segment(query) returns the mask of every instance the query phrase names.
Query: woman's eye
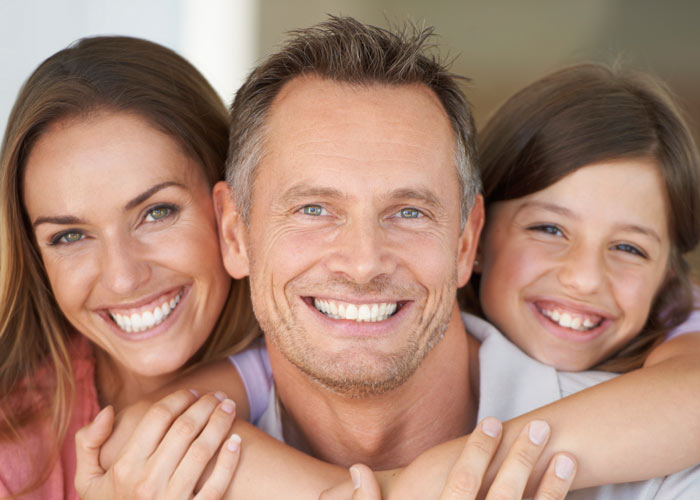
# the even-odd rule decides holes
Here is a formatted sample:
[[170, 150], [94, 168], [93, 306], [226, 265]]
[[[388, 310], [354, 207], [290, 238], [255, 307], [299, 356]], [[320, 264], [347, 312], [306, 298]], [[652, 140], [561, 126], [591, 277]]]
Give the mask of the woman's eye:
[[396, 215], [400, 218], [413, 219], [421, 217], [422, 213], [417, 208], [407, 207], [409, 208], [404, 208], [400, 210]]
[[307, 205], [302, 208], [302, 213], [306, 215], [315, 216], [322, 216], [328, 215], [328, 211], [319, 205]]
[[157, 221], [162, 219], [172, 214], [174, 210], [173, 207], [165, 205], [161, 205], [152, 208], [147, 211], [145, 219], [146, 221], [151, 222]]
[[533, 226], [527, 229], [534, 231], [541, 232], [555, 236], [563, 236], [563, 233], [561, 229], [555, 225], [551, 224], [541, 224], [539, 225]]
[[642, 250], [635, 246], [630, 244], [622, 243], [623, 244], [618, 244], [613, 247], [613, 249], [617, 250], [644, 258], [648, 258], [646, 254]]
[[56, 235], [51, 239], [50, 244], [53, 245], [68, 244], [76, 242], [82, 240], [84, 237], [83, 233], [75, 230], [69, 230], [60, 233]]

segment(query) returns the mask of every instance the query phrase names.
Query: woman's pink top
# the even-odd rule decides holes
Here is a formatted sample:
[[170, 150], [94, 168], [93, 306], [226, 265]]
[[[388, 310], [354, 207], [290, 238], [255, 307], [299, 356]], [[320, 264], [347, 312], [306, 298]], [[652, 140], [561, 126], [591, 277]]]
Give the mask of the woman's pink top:
[[[75, 376], [75, 394], [70, 423], [60, 454], [50, 473], [49, 479], [37, 489], [19, 498], [36, 500], [79, 499], [74, 487], [74, 479], [76, 467], [75, 433], [94, 418], [99, 410], [98, 398], [94, 380], [95, 359], [91, 345], [84, 337], [80, 336], [73, 341], [69, 347]], [[19, 490], [37, 475], [31, 460], [32, 455], [45, 458], [50, 451], [52, 429], [47, 421], [37, 421], [19, 430], [24, 442], [8, 442], [0, 444], [0, 499]], [[53, 370], [47, 366], [38, 371], [36, 377], [44, 385], [51, 383], [54, 378]], [[42, 396], [37, 392], [22, 395], [28, 401]], [[32, 454], [26, 453], [28, 448]]]

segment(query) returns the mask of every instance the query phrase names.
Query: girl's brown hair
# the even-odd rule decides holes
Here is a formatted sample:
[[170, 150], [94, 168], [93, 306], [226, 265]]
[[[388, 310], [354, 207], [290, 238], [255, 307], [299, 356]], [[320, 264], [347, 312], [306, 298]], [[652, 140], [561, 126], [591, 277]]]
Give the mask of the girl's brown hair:
[[[604, 161], [625, 158], [653, 158], [660, 169], [668, 196], [671, 246], [667, 278], [658, 291], [645, 326], [632, 342], [596, 368], [622, 372], [641, 366], [649, 351], [662, 340], [665, 333], [685, 320], [693, 307], [690, 270], [684, 255], [696, 246], [700, 238], [700, 181], [698, 152], [691, 133], [668, 89], [651, 76], [594, 63], [587, 63], [564, 68], [529, 85], [508, 99], [490, 119], [479, 136], [481, 171], [488, 223], [488, 207], [491, 203], [519, 198], [542, 190], [582, 167]], [[467, 309], [475, 310], [475, 292], [479, 277], [475, 276], [471, 284], [460, 292], [460, 303]]]
[[[38, 414], [49, 415], [57, 439], [43, 470], [23, 491], [27, 491], [41, 484], [47, 476], [63, 441], [70, 418], [74, 382], [68, 350], [68, 339], [76, 333], [64, 318], [53, 297], [21, 200], [21, 184], [26, 160], [33, 145], [50, 124], [60, 119], [85, 116], [98, 112], [129, 112], [142, 116], [155, 127], [173, 137], [190, 156], [199, 161], [211, 186], [224, 178], [224, 166], [228, 143], [228, 113], [220, 98], [200, 73], [184, 59], [169, 49], [149, 41], [127, 37], [96, 37], [83, 39], [50, 57], [39, 66], [23, 86], [9, 118], [0, 154], [0, 353], [0, 408], [2, 419], [0, 430], [5, 439], [17, 438], [19, 427]], [[232, 281], [225, 307], [210, 337], [190, 361], [189, 365], [221, 357], [243, 347], [258, 334], [249, 299], [247, 280]], [[53, 368], [56, 383], [46, 390], [42, 408], [17, 407], [15, 392], [20, 384], [32, 384], [32, 376], [39, 367], [47, 364]]]

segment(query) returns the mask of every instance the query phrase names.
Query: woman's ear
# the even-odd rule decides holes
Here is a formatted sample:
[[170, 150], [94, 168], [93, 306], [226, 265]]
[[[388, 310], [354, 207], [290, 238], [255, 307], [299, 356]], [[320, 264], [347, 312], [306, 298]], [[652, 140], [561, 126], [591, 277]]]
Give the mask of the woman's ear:
[[231, 189], [225, 181], [218, 181], [213, 188], [213, 198], [219, 234], [220, 248], [224, 265], [228, 272], [233, 278], [240, 279], [249, 275], [249, 263], [247, 253], [247, 229], [242, 216], [239, 211]]

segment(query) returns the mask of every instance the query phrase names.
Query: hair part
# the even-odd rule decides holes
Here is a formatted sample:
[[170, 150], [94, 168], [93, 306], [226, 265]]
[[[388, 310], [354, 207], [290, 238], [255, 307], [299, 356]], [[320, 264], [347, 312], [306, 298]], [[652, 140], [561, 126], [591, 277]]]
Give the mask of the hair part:
[[[118, 112], [135, 113], [149, 121], [154, 127], [174, 138], [184, 151], [200, 164], [210, 185], [222, 179], [228, 142], [228, 113], [220, 98], [200, 73], [183, 58], [171, 50], [149, 41], [127, 37], [95, 37], [83, 39], [51, 56], [38, 67], [22, 87], [9, 118], [0, 155], [0, 352], [4, 353], [0, 365], [0, 408], [4, 417], [0, 427], [5, 434], [16, 437], [18, 428], [37, 413], [37, 407], [20, 409], [9, 401], [20, 383], [31, 383], [31, 378], [39, 366], [48, 362], [52, 367], [57, 381], [44, 398], [56, 439], [45, 469], [23, 491], [37, 487], [45, 480], [56, 457], [68, 427], [74, 382], [69, 351], [70, 339], [75, 333], [62, 314], [55, 300], [22, 203], [22, 179], [27, 159], [35, 142], [51, 124], [64, 119], [82, 119], [99, 112]], [[224, 310], [207, 342], [189, 362], [193, 363], [221, 357], [246, 345], [257, 333], [246, 280], [233, 281]]]
[[[668, 225], [671, 243], [667, 277], [657, 293], [645, 327], [631, 343], [597, 368], [623, 372], [641, 365], [650, 349], [661, 341], [665, 333], [685, 320], [693, 307], [690, 268], [683, 255], [696, 247], [700, 238], [700, 163], [696, 146], [689, 128], [667, 88], [650, 75], [595, 63], [587, 63], [564, 68], [534, 82], [512, 96], [496, 111], [479, 136], [482, 176], [487, 215], [490, 204], [522, 197], [544, 189], [580, 168], [605, 161], [640, 158], [651, 159], [657, 164], [665, 185], [669, 207]], [[474, 293], [467, 288], [459, 294], [462, 306], [475, 310]], [[478, 287], [478, 275], [471, 284]]]
[[434, 92], [445, 109], [455, 134], [455, 162], [460, 184], [461, 218], [464, 225], [481, 186], [478, 175], [474, 125], [469, 105], [457, 82], [465, 79], [449, 72], [444, 64], [440, 62], [430, 41], [434, 35], [433, 28], [407, 24], [400, 30], [393, 31], [363, 24], [352, 18], [330, 16], [329, 20], [311, 27], [290, 32], [290, 38], [279, 51], [269, 57], [253, 71], [237, 93], [231, 108], [232, 121], [227, 166], [227, 180], [235, 195], [238, 208], [247, 223], [252, 203], [252, 190], [257, 168], [265, 154], [266, 121], [275, 98], [285, 84], [300, 76], [313, 75], [329, 80], [363, 86], [379, 84], [386, 85], [423, 84]]

